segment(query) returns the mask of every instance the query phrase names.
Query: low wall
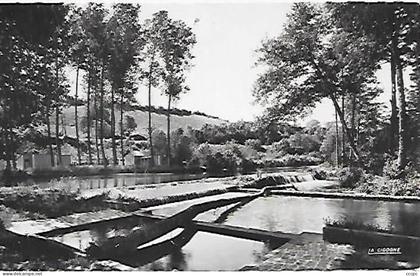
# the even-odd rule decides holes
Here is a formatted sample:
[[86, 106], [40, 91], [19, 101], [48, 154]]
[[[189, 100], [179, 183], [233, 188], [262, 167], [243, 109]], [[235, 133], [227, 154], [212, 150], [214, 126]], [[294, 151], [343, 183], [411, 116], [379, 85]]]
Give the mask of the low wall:
[[79, 250], [64, 244], [48, 238], [37, 235], [23, 235], [19, 234], [6, 230], [1, 230], [2, 234], [0, 236], [0, 244], [1, 244], [9, 248], [17, 250], [28, 256], [37, 256], [44, 255], [53, 257], [58, 258], [69, 258], [77, 256], [84, 256], [85, 254]]
[[138, 246], [139, 246], [155, 239], [187, 223], [190, 223], [194, 217], [203, 212], [223, 206], [228, 205], [260, 196], [265, 193], [265, 188], [258, 193], [251, 195], [244, 196], [227, 199], [223, 199], [215, 200], [194, 205], [170, 217], [156, 223], [132, 231], [131, 233], [124, 237], [115, 237], [108, 240], [93, 251], [87, 251], [91, 254], [98, 256], [120, 256], [130, 254], [136, 251]]
[[410, 196], [399, 196], [379, 195], [357, 194], [335, 193], [319, 192], [297, 191], [277, 191], [272, 190], [274, 191], [270, 191], [270, 194], [279, 195], [293, 196], [310, 197], [330, 198], [345, 199], [369, 200], [395, 201], [411, 203], [420, 203], [420, 197]]
[[366, 247], [400, 247], [402, 251], [420, 251], [420, 237], [380, 232], [337, 227], [331, 226], [327, 226], [323, 228], [323, 237], [326, 241], [334, 243], [349, 244], [357, 246]]

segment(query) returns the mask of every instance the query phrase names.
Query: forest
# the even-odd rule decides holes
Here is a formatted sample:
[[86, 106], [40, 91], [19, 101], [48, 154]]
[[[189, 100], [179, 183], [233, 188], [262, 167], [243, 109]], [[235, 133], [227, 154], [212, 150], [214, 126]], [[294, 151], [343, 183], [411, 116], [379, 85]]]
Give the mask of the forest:
[[[156, 12], [151, 18], [143, 19], [140, 5], [118, 3], [108, 8], [98, 3], [90, 3], [85, 6], [54, 4], [0, 5], [0, 88], [0, 158], [6, 161], [6, 170], [16, 170], [16, 158], [27, 148], [29, 140], [50, 153], [52, 165], [60, 165], [61, 147], [70, 141], [77, 152], [76, 165], [125, 166], [125, 156], [134, 150], [149, 150], [151, 155], [164, 155], [166, 168], [179, 167], [194, 168], [205, 167], [211, 172], [253, 171], [258, 168], [284, 166], [324, 165], [328, 170], [337, 169], [343, 184], [350, 187], [360, 183], [365, 190], [374, 189], [377, 183], [387, 183], [387, 190], [394, 185], [404, 190], [391, 193], [418, 193], [420, 146], [419, 136], [420, 122], [420, 5], [412, 3], [297, 3], [293, 5], [283, 29], [278, 36], [264, 40], [256, 51], [258, 58], [256, 64], [266, 70], [256, 78], [253, 94], [257, 102], [266, 107], [265, 113], [251, 122], [242, 121], [215, 125], [206, 124], [198, 130], [188, 127], [171, 130], [171, 116], [206, 115], [202, 113], [173, 108], [173, 103], [189, 91], [186, 76], [194, 61], [192, 50], [197, 41], [191, 27], [182, 21], [172, 19], [166, 11]], [[296, 125], [296, 121], [306, 116], [324, 99], [330, 100], [335, 110], [335, 121], [325, 124], [312, 120], [304, 126]], [[134, 110], [148, 111], [147, 138], [140, 142], [131, 140], [130, 136], [138, 124], [126, 113]], [[391, 89], [388, 106], [378, 100], [385, 93], [379, 84], [376, 73], [384, 64], [389, 64]], [[64, 137], [60, 127], [63, 111], [69, 108], [74, 109], [75, 137]], [[166, 132], [153, 126], [152, 113], [167, 114]], [[161, 93], [167, 97], [167, 107], [155, 108], [151, 102], [151, 93]], [[140, 85], [147, 87], [148, 104], [140, 106], [135, 97]], [[76, 85], [71, 92], [68, 76], [74, 77]]]
[[[90, 3], [85, 7], [57, 4], [4, 5], [0, 5], [1, 23], [1, 82], [2, 92], [0, 97], [1, 107], [1, 134], [3, 146], [0, 150], [0, 158], [5, 159], [7, 163], [6, 169], [16, 168], [16, 155], [23, 138], [22, 131], [42, 125], [46, 126], [47, 132], [45, 142], [51, 156], [51, 162], [54, 166], [54, 146], [58, 157], [57, 163], [61, 162], [60, 114], [65, 107], [74, 106], [76, 135], [78, 154], [78, 164], [82, 163], [79, 119], [78, 108], [81, 103], [86, 105], [86, 112], [83, 116], [87, 139], [87, 164], [118, 164], [117, 150], [124, 156], [124, 112], [135, 102], [134, 95], [140, 82], [148, 86], [149, 100], [149, 132], [150, 144], [152, 131], [150, 94], [153, 87], [159, 87], [161, 92], [168, 97], [168, 110], [171, 110], [171, 103], [189, 89], [185, 84], [185, 71], [189, 68], [192, 57], [191, 48], [196, 42], [195, 37], [190, 28], [184, 22], [170, 19], [166, 11], [156, 12], [152, 18], [139, 22], [140, 5], [124, 4], [115, 4], [109, 10], [101, 3]], [[110, 127], [112, 142], [112, 157], [105, 156], [104, 129], [108, 123]], [[70, 96], [70, 89], [67, 72], [69, 67], [76, 71], [76, 83], [74, 96]], [[80, 99], [78, 94], [79, 82], [83, 82], [87, 90], [85, 99]], [[116, 136], [117, 131], [121, 140], [120, 149], [117, 148]], [[96, 156], [94, 158], [92, 138], [94, 135]], [[55, 124], [55, 138], [52, 134], [51, 121]], [[168, 120], [168, 129], [170, 129], [170, 112], [167, 112]], [[115, 111], [118, 107], [120, 118], [116, 118]], [[110, 122], [103, 122], [109, 114]], [[124, 165], [124, 157], [121, 161]]]

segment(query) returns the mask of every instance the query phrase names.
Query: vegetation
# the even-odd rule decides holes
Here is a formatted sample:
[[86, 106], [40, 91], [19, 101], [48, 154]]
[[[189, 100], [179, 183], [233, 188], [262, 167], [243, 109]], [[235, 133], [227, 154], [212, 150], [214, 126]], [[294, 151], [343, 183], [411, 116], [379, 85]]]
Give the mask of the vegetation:
[[106, 200], [108, 199], [108, 194], [101, 194], [88, 199], [80, 198], [78, 194], [59, 189], [41, 190], [22, 188], [9, 193], [4, 192], [0, 193], [0, 204], [13, 209], [18, 212], [24, 212], [29, 211], [45, 217], [57, 217], [71, 214], [77, 212], [86, 212], [105, 209], [107, 206]]
[[[60, 4], [38, 5], [0, 5], [0, 50], [11, 54], [1, 56], [0, 104], [0, 159], [5, 160], [7, 171], [16, 170], [17, 156], [31, 148], [50, 153], [51, 165], [60, 165], [62, 152], [69, 145], [77, 150], [77, 164], [125, 166], [125, 156], [136, 150], [149, 151], [151, 156], [160, 156], [167, 169], [202, 168], [211, 173], [228, 173], [251, 171], [263, 166], [291, 166], [314, 165], [324, 162], [343, 168], [338, 175], [343, 188], [369, 190], [367, 182], [375, 175], [381, 176], [392, 185], [399, 186], [418, 182], [419, 154], [419, 63], [419, 5], [414, 3], [367, 4], [363, 3], [294, 4], [282, 33], [277, 37], [265, 40], [257, 51], [259, 55], [258, 63], [266, 69], [256, 81], [254, 92], [256, 99], [268, 108], [262, 116], [251, 122], [243, 121], [171, 131], [171, 115], [203, 114], [172, 108], [172, 103], [189, 90], [184, 80], [193, 60], [192, 49], [197, 42], [192, 28], [181, 21], [172, 19], [167, 11], [159, 11], [143, 21], [139, 5], [118, 3], [108, 8], [99, 3], [90, 3], [84, 7]], [[304, 126], [296, 126], [296, 120], [306, 115], [323, 99], [331, 100], [336, 114], [336, 121], [323, 125], [313, 119]], [[378, 86], [376, 72], [386, 63], [390, 64], [392, 89], [390, 114], [377, 100], [385, 93]], [[138, 127], [134, 118], [126, 113], [136, 110], [148, 111], [147, 144], [135, 131]], [[63, 110], [69, 106], [74, 107], [75, 137], [67, 136], [63, 127]], [[140, 106], [135, 99], [139, 81], [148, 86], [148, 107]], [[151, 105], [152, 88], [158, 90], [168, 97], [168, 106], [156, 108]], [[156, 129], [152, 123], [152, 112], [167, 115], [166, 132]], [[75, 72], [76, 88], [73, 95], [69, 92], [68, 67]], [[403, 83], [408, 73], [413, 85], [408, 89]], [[80, 86], [87, 98], [80, 97]], [[406, 190], [416, 195], [415, 188]]]
[[[420, 5], [412, 3], [330, 3], [326, 4], [296, 3], [288, 16], [288, 20], [281, 35], [264, 41], [258, 52], [260, 54], [259, 63], [269, 68], [257, 79], [254, 94], [261, 103], [268, 105], [267, 116], [275, 120], [290, 121], [307, 114], [321, 99], [330, 99], [336, 112], [336, 122], [328, 125], [319, 149], [325, 160], [338, 166], [351, 167], [341, 172], [341, 183], [346, 187], [355, 187], [363, 174], [389, 174], [391, 169], [386, 163], [395, 163], [394, 177], [405, 183], [419, 181], [418, 174], [409, 172], [419, 168], [418, 117], [419, 104], [418, 99], [419, 92], [417, 70], [419, 38], [418, 34]], [[377, 85], [376, 72], [386, 62], [391, 64], [392, 95], [390, 117], [376, 100], [383, 92]], [[407, 89], [403, 81], [404, 69], [411, 65], [413, 70], [410, 76], [414, 83], [413, 88]]]
[[[51, 158], [51, 166], [60, 165], [65, 132], [60, 127], [63, 121], [62, 110], [69, 105], [74, 105], [76, 136], [73, 145], [77, 150], [77, 161], [79, 165], [83, 163], [109, 165], [105, 139], [110, 138], [112, 152], [111, 165], [123, 164], [126, 153], [124, 146], [126, 137], [130, 134], [124, 122], [124, 112], [136, 103], [134, 97], [137, 90], [137, 81], [139, 76], [146, 76], [151, 86], [158, 87], [169, 96], [169, 111], [171, 101], [179, 97], [181, 92], [186, 91], [184, 83], [186, 72], [191, 64], [191, 49], [195, 42], [195, 37], [190, 28], [184, 22], [171, 19], [166, 11], [161, 11], [153, 15], [152, 19], [142, 22], [139, 17], [140, 5], [118, 3], [107, 9], [102, 3], [89, 3], [85, 8], [61, 4], [1, 5], [0, 10], [1, 18], [0, 50], [11, 54], [1, 56], [0, 64], [2, 77], [0, 85], [3, 91], [0, 96], [0, 137], [1, 141], [0, 158], [6, 160], [8, 170], [16, 169], [16, 156], [25, 149], [20, 148], [27, 142], [22, 136], [23, 130], [46, 128], [45, 139]], [[76, 87], [74, 97], [70, 96], [68, 74], [64, 71], [72, 67], [76, 72]], [[116, 113], [117, 107], [120, 111], [119, 126], [120, 149], [119, 156], [117, 151]], [[86, 102], [79, 97], [79, 82], [86, 87]], [[81, 116], [78, 107], [86, 103], [86, 114]], [[87, 135], [85, 141], [81, 138], [80, 129], [84, 129]], [[87, 160], [83, 161], [83, 151], [87, 152]], [[94, 148], [91, 140], [95, 136]], [[171, 120], [168, 112], [168, 126]], [[96, 158], [92, 155], [96, 152]]]
[[360, 221], [350, 220], [343, 218], [337, 219], [339, 220], [334, 220], [330, 218], [328, 218], [324, 220], [325, 225], [334, 227], [345, 228], [360, 230], [372, 231], [381, 232], [385, 232], [389, 233], [393, 231], [392, 230], [383, 228], [377, 225], [369, 224], [365, 224]]

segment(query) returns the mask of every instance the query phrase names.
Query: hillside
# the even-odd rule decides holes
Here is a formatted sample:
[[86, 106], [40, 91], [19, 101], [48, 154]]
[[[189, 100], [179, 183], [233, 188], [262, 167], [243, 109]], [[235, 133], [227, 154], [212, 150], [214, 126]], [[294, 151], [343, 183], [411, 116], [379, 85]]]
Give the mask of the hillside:
[[[190, 126], [191, 128], [198, 129], [207, 124], [219, 125], [228, 122], [225, 120], [208, 116], [194, 114], [181, 116], [172, 114], [171, 117], [171, 131], [181, 128], [185, 130]], [[136, 132], [145, 136], [147, 135], [148, 119], [148, 115], [147, 111], [137, 110], [124, 112], [124, 115], [132, 116], [135, 120], [137, 127]], [[75, 137], [74, 116], [74, 107], [70, 107], [63, 110], [63, 118], [65, 131], [68, 136]], [[152, 125], [154, 129], [158, 129], [167, 132], [167, 118], [165, 114], [160, 114], [156, 112], [152, 112]], [[79, 121], [86, 116], [86, 107], [80, 105], [78, 109], [79, 117]], [[119, 125], [120, 112], [118, 109], [115, 111], [115, 115], [117, 122], [117, 129]], [[55, 123], [52, 117], [51, 123], [54, 127]]]

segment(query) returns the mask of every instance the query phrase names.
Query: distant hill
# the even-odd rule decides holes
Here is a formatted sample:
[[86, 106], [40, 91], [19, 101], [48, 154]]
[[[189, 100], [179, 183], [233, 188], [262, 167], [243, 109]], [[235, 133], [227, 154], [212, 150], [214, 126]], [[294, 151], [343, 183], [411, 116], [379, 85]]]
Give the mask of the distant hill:
[[[220, 125], [228, 122], [228, 121], [212, 116], [210, 116], [200, 112], [192, 112], [185, 110], [175, 109], [171, 111], [171, 131], [181, 128], [186, 130], [189, 126], [194, 129], [198, 129], [207, 124]], [[132, 111], [125, 111], [124, 115], [132, 116], [135, 119], [137, 126], [136, 132], [147, 137], [148, 117], [148, 113], [146, 107], [142, 106], [135, 106]], [[152, 113], [152, 125], [154, 129], [159, 129], [165, 132], [167, 131], [167, 123], [166, 110], [161, 107], [157, 108], [153, 106]], [[74, 106], [63, 110], [63, 118], [65, 131], [68, 136], [75, 137], [74, 116]], [[86, 106], [79, 106], [78, 111], [79, 121], [86, 116]], [[118, 132], [120, 112], [117, 108], [115, 114], [117, 125], [117, 134]], [[51, 117], [51, 123], [55, 126], [55, 121]]]

